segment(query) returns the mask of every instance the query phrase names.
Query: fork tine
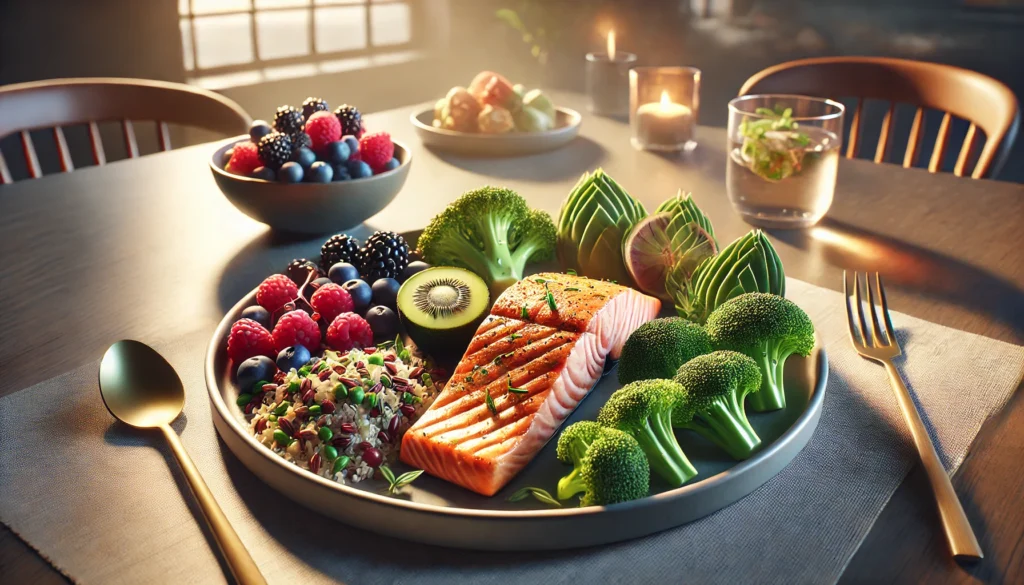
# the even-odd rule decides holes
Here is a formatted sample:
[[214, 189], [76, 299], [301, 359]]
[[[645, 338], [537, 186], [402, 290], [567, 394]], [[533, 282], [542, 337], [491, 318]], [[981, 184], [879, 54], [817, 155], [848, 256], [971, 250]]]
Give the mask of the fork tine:
[[850, 301], [850, 297], [847, 271], [843, 271], [844, 296], [847, 314], [848, 316], [848, 325], [851, 341], [855, 347], [862, 344], [857, 330]]
[[860, 330], [864, 341], [864, 345], [872, 348], [875, 344], [871, 334], [871, 331], [868, 327], [865, 318], [863, 307], [863, 295], [861, 287], [861, 281], [859, 273], [855, 271], [854, 276], [854, 296], [857, 307], [857, 312], [860, 324]]
[[887, 335], [891, 344], [897, 344], [893, 326], [891, 320], [886, 298], [884, 287], [881, 280], [880, 274], [876, 273], [876, 282], [879, 294], [882, 312], [884, 317], [884, 322]]
[[[871, 324], [875, 340], [877, 346], [885, 346], [889, 345], [888, 338], [883, 335], [879, 324], [879, 320], [876, 308], [874, 288], [869, 275], [865, 273], [865, 284], [868, 291], [868, 302], [871, 314]], [[877, 280], [878, 274], [876, 271], [875, 275]]]

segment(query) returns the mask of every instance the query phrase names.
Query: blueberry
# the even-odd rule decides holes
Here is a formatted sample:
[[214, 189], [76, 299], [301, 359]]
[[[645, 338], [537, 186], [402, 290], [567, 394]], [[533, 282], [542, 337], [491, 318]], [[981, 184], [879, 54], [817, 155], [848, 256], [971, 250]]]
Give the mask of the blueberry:
[[233, 148], [229, 148], [223, 155], [222, 166], [226, 167], [230, 161], [233, 154]]
[[373, 172], [370, 166], [364, 161], [357, 161], [350, 160], [347, 163], [349, 173], [352, 179], [356, 179], [369, 177], [373, 175]]
[[353, 136], [345, 136], [342, 141], [349, 146], [350, 152], [350, 156], [359, 152], [359, 143], [358, 139]]
[[303, 293], [307, 298], [311, 297], [314, 292], [319, 288], [324, 285], [332, 282], [330, 278], [324, 277], [320, 277], [312, 281], [304, 288]]
[[375, 305], [380, 305], [396, 310], [396, 300], [400, 285], [398, 281], [392, 278], [382, 278], [375, 281], [371, 286], [372, 294], [372, 303]]
[[421, 261], [413, 261], [408, 264], [401, 274], [400, 277], [401, 283], [413, 275], [431, 267], [428, 263]]
[[260, 139], [274, 131], [273, 129], [265, 120], [255, 120], [250, 127], [249, 132], [249, 136], [253, 142], [259, 142]]
[[306, 176], [306, 181], [317, 183], [328, 183], [332, 181], [333, 177], [333, 168], [326, 162], [317, 161], [311, 165]]
[[276, 174], [272, 168], [261, 166], [256, 168], [253, 172], [252, 177], [263, 180], [272, 182], [276, 180]]
[[285, 183], [298, 183], [302, 181], [304, 174], [303, 168], [297, 162], [285, 162], [278, 171], [278, 181]]
[[400, 162], [397, 158], [393, 158], [388, 161], [384, 166], [382, 172], [393, 170], [400, 166]]
[[339, 163], [333, 165], [334, 174], [333, 181], [337, 182], [340, 181], [346, 181], [352, 178], [348, 170], [346, 163]]
[[359, 279], [359, 273], [357, 268], [351, 264], [343, 262], [339, 262], [331, 266], [328, 272], [328, 275], [332, 281], [338, 284], [345, 284], [347, 281]]
[[304, 170], [308, 170], [316, 161], [316, 155], [309, 147], [299, 147], [293, 151], [290, 160], [298, 163]]
[[374, 340], [392, 339], [396, 336], [399, 330], [399, 319], [395, 312], [391, 309], [385, 306], [374, 306], [368, 310], [365, 316], [366, 320], [374, 334]]
[[285, 348], [278, 354], [276, 362], [278, 369], [284, 372], [287, 372], [292, 369], [299, 369], [309, 361], [311, 357], [309, 350], [305, 347], [300, 345]]
[[271, 313], [262, 307], [257, 305], [248, 307], [241, 312], [241, 317], [250, 319], [259, 323], [268, 330], [272, 330], [271, 321]]
[[244, 360], [239, 366], [236, 373], [236, 383], [243, 392], [249, 392], [258, 381], [271, 381], [277, 370], [277, 368], [273, 360], [265, 356], [257, 356]]
[[353, 302], [353, 311], [359, 314], [363, 314], [370, 305], [372, 297], [372, 289], [367, 283], [359, 279], [352, 279], [344, 283], [343, 288], [351, 295]]
[[342, 163], [348, 160], [351, 153], [349, 145], [343, 141], [337, 141], [327, 144], [324, 155], [325, 160], [334, 163]]

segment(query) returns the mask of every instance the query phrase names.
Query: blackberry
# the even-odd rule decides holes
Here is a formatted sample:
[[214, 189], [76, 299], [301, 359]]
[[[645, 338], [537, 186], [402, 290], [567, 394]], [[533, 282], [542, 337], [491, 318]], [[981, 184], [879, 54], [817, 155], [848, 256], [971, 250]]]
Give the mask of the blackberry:
[[292, 261], [286, 268], [285, 273], [296, 285], [301, 286], [305, 283], [311, 271], [315, 273], [314, 279], [322, 275], [315, 263], [305, 258], [300, 258]]
[[358, 136], [362, 129], [361, 113], [355, 107], [346, 104], [339, 107], [334, 112], [342, 126], [342, 136]]
[[279, 132], [273, 132], [260, 139], [257, 147], [258, 157], [265, 167], [276, 170], [289, 160], [293, 149], [290, 136]]
[[326, 101], [321, 98], [309, 97], [302, 103], [302, 112], [303, 116], [307, 121], [311, 115], [319, 111], [329, 111], [329, 106]]
[[299, 132], [291, 136], [293, 151], [301, 147], [312, 148], [312, 142], [310, 137], [307, 133], [303, 132]]
[[398, 278], [409, 262], [409, 246], [402, 236], [393, 232], [377, 231], [367, 241], [361, 252], [360, 274], [366, 282], [372, 283], [381, 278]]
[[301, 111], [292, 106], [282, 106], [277, 109], [274, 120], [274, 129], [284, 134], [293, 135], [303, 131], [304, 119]]
[[320, 265], [323, 270], [329, 270], [335, 263], [344, 262], [359, 267], [361, 263], [360, 248], [360, 242], [355, 238], [345, 234], [339, 234], [331, 237], [324, 243], [321, 249], [321, 256]]

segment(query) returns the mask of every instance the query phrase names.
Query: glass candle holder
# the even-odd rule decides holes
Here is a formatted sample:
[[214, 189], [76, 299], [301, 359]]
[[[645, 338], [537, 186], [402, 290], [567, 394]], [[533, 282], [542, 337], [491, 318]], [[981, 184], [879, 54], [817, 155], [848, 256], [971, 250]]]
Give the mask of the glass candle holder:
[[843, 135], [844, 105], [831, 100], [797, 95], [751, 95], [735, 98], [729, 102], [726, 184], [728, 196], [734, 209], [746, 222], [757, 226], [775, 228], [800, 228], [814, 225], [826, 214], [833, 200]]
[[696, 146], [695, 131], [699, 109], [699, 94], [701, 70], [689, 67], [637, 67], [630, 70], [630, 121], [632, 132], [631, 141], [634, 147], [639, 149], [671, 152], [691, 149]]
[[635, 53], [617, 51], [610, 56], [606, 53], [587, 53], [586, 58], [586, 89], [589, 100], [589, 111], [595, 114], [607, 116], [626, 116], [629, 111], [629, 72], [638, 59]]

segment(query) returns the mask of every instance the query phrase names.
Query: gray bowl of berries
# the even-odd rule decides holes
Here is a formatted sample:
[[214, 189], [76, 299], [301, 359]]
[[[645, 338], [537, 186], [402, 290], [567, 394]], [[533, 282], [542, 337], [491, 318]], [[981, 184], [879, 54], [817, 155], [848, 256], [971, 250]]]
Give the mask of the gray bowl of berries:
[[217, 185], [229, 201], [244, 214], [277, 230], [296, 233], [319, 234], [338, 231], [358, 225], [379, 212], [396, 197], [406, 180], [412, 159], [409, 149], [383, 132], [364, 134], [358, 139], [353, 136], [341, 136], [337, 117], [329, 111], [314, 112], [307, 121], [296, 108], [281, 107], [274, 124], [279, 127], [282, 114], [296, 114], [299, 131], [293, 134], [275, 131], [268, 123], [258, 120], [254, 122], [249, 135], [236, 136], [219, 146], [210, 159], [210, 167]]

